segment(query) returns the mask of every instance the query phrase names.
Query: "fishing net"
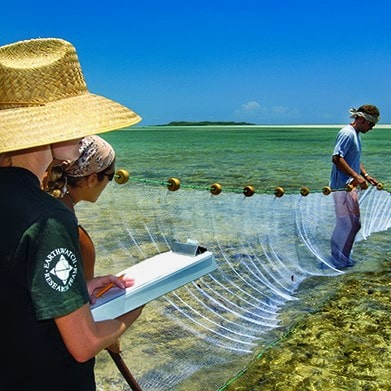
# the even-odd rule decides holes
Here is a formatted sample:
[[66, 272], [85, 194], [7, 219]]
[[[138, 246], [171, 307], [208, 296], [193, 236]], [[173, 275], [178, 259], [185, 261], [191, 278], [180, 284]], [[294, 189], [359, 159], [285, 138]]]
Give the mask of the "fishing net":
[[[215, 390], [240, 369], [263, 347], [273, 341], [273, 330], [289, 325], [281, 320], [279, 314], [286, 303], [296, 301], [295, 292], [303, 280], [312, 276], [334, 276], [344, 272], [333, 266], [330, 256], [330, 240], [335, 224], [335, 210], [332, 196], [320, 193], [300, 194], [286, 194], [280, 198], [272, 194], [255, 194], [249, 197], [240, 192], [221, 192], [218, 196], [201, 189], [181, 189], [171, 192], [165, 187], [130, 181], [123, 186], [108, 186], [96, 204], [79, 204], [77, 210], [80, 222], [87, 228], [96, 245], [97, 255], [96, 274], [116, 273], [144, 259], [169, 250], [174, 242], [185, 242], [189, 239], [198, 241], [200, 245], [213, 252], [218, 265], [217, 270], [147, 304], [141, 316], [121, 339], [122, 355], [130, 370], [143, 390]], [[366, 240], [372, 233], [387, 230], [391, 223], [390, 193], [372, 188], [359, 193], [362, 227], [355, 241]], [[123, 390], [130, 389], [103, 351], [97, 358], [97, 381], [99, 389]]]

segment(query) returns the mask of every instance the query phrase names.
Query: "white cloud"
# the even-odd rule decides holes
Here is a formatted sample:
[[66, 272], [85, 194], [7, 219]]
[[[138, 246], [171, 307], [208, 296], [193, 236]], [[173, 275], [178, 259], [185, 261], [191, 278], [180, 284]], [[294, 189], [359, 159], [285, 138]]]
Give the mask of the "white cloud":
[[247, 114], [258, 113], [260, 112], [262, 108], [261, 107], [256, 101], [250, 101], [242, 105], [241, 108], [239, 111], [240, 112], [243, 114]]
[[241, 107], [234, 112], [235, 116], [241, 120], [258, 121], [283, 121], [289, 119], [294, 119], [298, 117], [298, 113], [296, 109], [291, 109], [284, 106], [278, 105], [270, 107], [261, 106], [258, 102], [254, 101], [249, 101], [241, 105]]
[[278, 114], [283, 114], [287, 113], [288, 110], [287, 107], [279, 106], [275, 106], [271, 108], [271, 113]]

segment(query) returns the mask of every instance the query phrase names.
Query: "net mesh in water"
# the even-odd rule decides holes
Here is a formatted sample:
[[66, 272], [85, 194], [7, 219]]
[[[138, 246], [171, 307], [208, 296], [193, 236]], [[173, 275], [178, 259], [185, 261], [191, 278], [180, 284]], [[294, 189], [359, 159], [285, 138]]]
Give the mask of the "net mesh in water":
[[[185, 242], [190, 238], [214, 253], [218, 266], [217, 270], [166, 295], [147, 304], [140, 318], [121, 339], [124, 360], [143, 390], [215, 390], [242, 367], [264, 345], [271, 342], [271, 331], [282, 326], [278, 315], [288, 301], [296, 301], [295, 292], [302, 281], [311, 276], [333, 276], [344, 272], [333, 266], [330, 254], [330, 240], [335, 224], [334, 199], [321, 193], [277, 197], [265, 194], [255, 194], [249, 197], [236, 193], [222, 193], [218, 195], [195, 189], [182, 189], [172, 191], [140, 183], [130, 183], [120, 187], [108, 187], [96, 204], [80, 204], [77, 211], [80, 221], [90, 233], [96, 245], [97, 255], [96, 274], [116, 273], [142, 260], [170, 249], [174, 242]], [[390, 193], [373, 189], [359, 192], [362, 227], [355, 240], [367, 239], [372, 233], [387, 230], [391, 223]], [[106, 358], [98, 356], [97, 373], [98, 388], [129, 389], [116, 370], [110, 370]]]

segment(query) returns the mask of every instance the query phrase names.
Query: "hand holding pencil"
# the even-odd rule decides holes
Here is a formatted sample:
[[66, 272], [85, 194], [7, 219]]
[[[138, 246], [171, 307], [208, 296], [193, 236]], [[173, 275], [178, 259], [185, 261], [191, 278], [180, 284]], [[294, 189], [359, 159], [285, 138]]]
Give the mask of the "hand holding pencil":
[[87, 282], [88, 292], [89, 290], [91, 304], [95, 303], [97, 298], [101, 297], [105, 293], [114, 287], [117, 287], [121, 289], [125, 289], [134, 285], [134, 279], [127, 277], [123, 274], [119, 276], [109, 275], [100, 277], [96, 277]]
[[[95, 295], [97, 298], [101, 296], [105, 293], [112, 288], [116, 286], [113, 282], [110, 283], [106, 285], [98, 291]], [[118, 277], [122, 281], [125, 276], [125, 274], [123, 274]]]

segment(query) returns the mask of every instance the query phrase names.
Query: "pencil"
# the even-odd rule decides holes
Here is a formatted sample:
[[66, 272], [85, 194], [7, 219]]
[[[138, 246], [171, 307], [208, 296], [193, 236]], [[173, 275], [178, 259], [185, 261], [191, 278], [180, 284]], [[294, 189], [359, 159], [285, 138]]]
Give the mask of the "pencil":
[[[115, 284], [113, 283], [109, 283], [98, 291], [95, 296], [97, 297], [97, 298], [101, 296], [109, 290], [115, 286]], [[118, 278], [122, 280], [125, 275], [126, 274], [123, 274], [118, 277]]]

